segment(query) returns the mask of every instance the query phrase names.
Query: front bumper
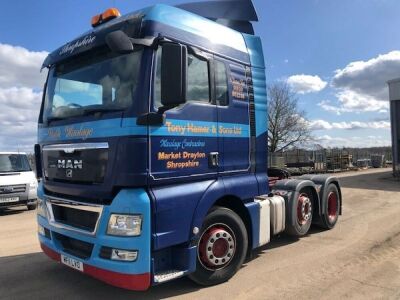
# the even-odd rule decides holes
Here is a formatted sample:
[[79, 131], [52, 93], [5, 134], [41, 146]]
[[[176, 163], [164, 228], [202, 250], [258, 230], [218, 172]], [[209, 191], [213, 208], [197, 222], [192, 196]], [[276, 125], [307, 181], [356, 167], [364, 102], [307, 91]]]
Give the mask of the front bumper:
[[[61, 255], [65, 255], [73, 258], [83, 263], [83, 273], [87, 274], [111, 285], [130, 290], [147, 290], [151, 284], [151, 273], [150, 268], [151, 264], [150, 245], [151, 232], [150, 231], [150, 200], [146, 192], [142, 189], [128, 189], [120, 191], [109, 206], [104, 206], [103, 211], [100, 217], [96, 231], [93, 235], [72, 230], [58, 226], [54, 226], [45, 218], [38, 215], [38, 224], [44, 228], [46, 235], [38, 234], [40, 244], [43, 252], [53, 259], [60, 262]], [[143, 218], [141, 235], [136, 237], [126, 237], [110, 236], [106, 234], [109, 217], [111, 213], [134, 214], [138, 213], [142, 214]], [[138, 254], [137, 260], [133, 262], [117, 261], [102, 257], [101, 252], [104, 247], [118, 249], [137, 250]], [[92, 246], [89, 253], [85, 258], [70, 252], [60, 240], [60, 236]], [[38, 189], [38, 197], [42, 199], [46, 199], [46, 195], [44, 195], [41, 184]]]
[[[84, 263], [83, 266], [84, 273], [109, 284], [118, 287], [126, 289], [139, 291], [143, 291], [147, 290], [150, 285], [150, 273], [140, 274], [127, 274], [116, 272], [111, 271], [104, 269], [98, 268]], [[56, 261], [61, 262], [61, 255], [57, 252], [48, 247], [44, 243], [40, 243], [43, 252], [49, 257]]]

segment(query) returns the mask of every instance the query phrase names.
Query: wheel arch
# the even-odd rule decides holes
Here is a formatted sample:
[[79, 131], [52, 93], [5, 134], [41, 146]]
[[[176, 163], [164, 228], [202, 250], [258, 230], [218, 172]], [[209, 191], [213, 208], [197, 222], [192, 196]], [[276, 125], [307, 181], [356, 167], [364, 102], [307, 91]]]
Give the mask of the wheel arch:
[[313, 203], [314, 207], [313, 212], [320, 214], [321, 206], [321, 199], [317, 190], [317, 188], [314, 182], [308, 179], [302, 178], [297, 179], [293, 179], [279, 180], [273, 188], [271, 192], [274, 194], [284, 197], [286, 204], [286, 226], [294, 226], [295, 222], [298, 222], [293, 217], [291, 209], [293, 201], [297, 201], [298, 196], [302, 190], [306, 189], [310, 191], [313, 197]]
[[304, 175], [299, 178], [301, 179], [308, 180], [309, 180], [313, 182], [317, 188], [321, 204], [319, 213], [321, 216], [324, 211], [325, 211], [325, 207], [326, 201], [322, 201], [327, 198], [327, 188], [330, 184], [334, 184], [337, 187], [339, 195], [339, 213], [341, 216], [342, 212], [342, 194], [339, 180], [337, 177], [329, 175]]
[[245, 225], [248, 237], [248, 250], [250, 250], [254, 247], [252, 247], [253, 241], [253, 237], [252, 220], [249, 212], [245, 205], [241, 199], [233, 195], [227, 195], [217, 200], [211, 208], [211, 209], [216, 206], [227, 208], [233, 211], [240, 217], [244, 224]]
[[[252, 217], [249, 211], [249, 209], [242, 200], [242, 199], [234, 195], [217, 193], [212, 195], [213, 196], [219, 196], [210, 201], [210, 195], [202, 199], [199, 204], [194, 214], [193, 221], [193, 227], [201, 228], [205, 218], [213, 208], [217, 207], [221, 207], [225, 208], [230, 209], [236, 213], [241, 219], [245, 225], [248, 236], [248, 248], [249, 250], [253, 248], [253, 226]], [[193, 238], [199, 238], [196, 234]]]
[[335, 177], [335, 179], [330, 182], [330, 183], [335, 184], [336, 188], [337, 187], [339, 195], [339, 215], [342, 215], [342, 194], [340, 185], [338, 180]]

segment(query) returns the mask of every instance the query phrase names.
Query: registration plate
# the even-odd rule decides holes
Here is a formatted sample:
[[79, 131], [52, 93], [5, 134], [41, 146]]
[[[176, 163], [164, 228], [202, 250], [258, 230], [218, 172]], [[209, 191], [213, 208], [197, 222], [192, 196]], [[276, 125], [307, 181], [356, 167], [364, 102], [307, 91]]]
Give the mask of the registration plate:
[[77, 260], [67, 256], [63, 255], [61, 255], [61, 262], [66, 265], [72, 268], [80, 271], [83, 272], [83, 263]]
[[0, 197], [0, 203], [8, 203], [17, 202], [19, 201], [19, 197]]

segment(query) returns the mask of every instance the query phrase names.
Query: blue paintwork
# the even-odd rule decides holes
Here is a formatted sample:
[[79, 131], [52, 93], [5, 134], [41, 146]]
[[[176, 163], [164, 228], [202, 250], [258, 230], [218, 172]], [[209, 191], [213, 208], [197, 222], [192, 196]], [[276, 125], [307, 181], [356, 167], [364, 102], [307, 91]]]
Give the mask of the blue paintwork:
[[[227, 106], [218, 106], [218, 122], [222, 123], [227, 122], [233, 122], [236, 120], [242, 123], [249, 124], [249, 103], [247, 86], [244, 83], [246, 82], [245, 69], [243, 65], [234, 63], [218, 58], [219, 61], [225, 62], [228, 73], [228, 90], [229, 100]], [[240, 139], [235, 136], [220, 135], [219, 144], [219, 150], [222, 162], [220, 172], [243, 171], [247, 171], [250, 166], [250, 156], [249, 152], [250, 148], [250, 129], [248, 125], [248, 131], [245, 139]], [[234, 92], [233, 81], [242, 83], [244, 100], [233, 97]]]
[[[144, 126], [136, 125], [136, 118], [119, 118], [115, 119], [106, 119], [89, 122], [84, 122], [67, 125], [47, 127], [39, 126], [38, 139], [40, 143], [55, 142], [63, 142], [71, 140], [85, 140], [95, 138], [103, 138], [123, 136], [147, 136], [148, 127]], [[188, 130], [185, 134], [169, 131], [167, 126], [158, 127], [150, 127], [151, 134], [155, 136], [186, 136], [194, 137], [198, 136], [205, 137], [216, 137], [219, 135], [226, 137], [245, 138], [249, 138], [249, 125], [237, 123], [220, 123], [203, 121], [166, 119], [166, 121], [172, 125], [186, 126], [188, 124], [198, 127], [207, 127], [212, 128], [214, 125], [218, 130], [220, 125], [225, 129], [235, 129], [239, 130], [240, 134], [234, 134], [227, 132], [212, 132], [211, 130], [205, 133], [198, 133]], [[90, 131], [87, 137], [81, 138], [87, 135], [83, 133], [80, 137], [66, 134], [71, 130], [76, 131]], [[60, 135], [55, 135], [58, 131]]]
[[[110, 21], [88, 31], [72, 41], [51, 52], [44, 62], [43, 67], [45, 67], [91, 50], [105, 44], [105, 37], [107, 33], [118, 30], [128, 31], [125, 26], [134, 20], [139, 20], [143, 17], [144, 28], [138, 28], [147, 35], [157, 36], [159, 32], [194, 45], [208, 49], [242, 62], [249, 63], [246, 44], [241, 33], [194, 14], [178, 8], [162, 4], [158, 4], [153, 6], [136, 11]], [[94, 36], [93, 42], [88, 43], [80, 47], [77, 47], [71, 52], [62, 53], [65, 46], [72, 45], [85, 39], [92, 39]]]
[[258, 184], [254, 174], [245, 174], [241, 175], [222, 176], [219, 180], [215, 182], [205, 191], [200, 199], [197, 204], [196, 210], [194, 212], [192, 227], [196, 227], [201, 228], [203, 221], [209, 210], [214, 204], [217, 200], [225, 196], [232, 196], [241, 199], [244, 203], [253, 201], [254, 196], [258, 194]]
[[247, 49], [252, 67], [259, 68], [265, 68], [265, 64], [263, 52], [262, 43], [260, 37], [252, 35], [247, 34], [243, 34], [244, 39], [247, 47]]
[[[177, 268], [186, 272], [194, 272], [196, 264], [196, 248], [192, 243], [197, 238], [193, 233], [193, 227], [201, 228], [208, 211], [219, 198], [230, 196], [241, 200], [250, 217], [252, 249], [258, 246], [259, 232], [259, 205], [253, 201], [255, 196], [268, 193], [267, 160], [267, 101], [265, 77], [265, 65], [260, 38], [240, 33], [211, 21], [174, 7], [163, 5], [156, 5], [111, 21], [92, 30], [79, 38], [89, 34], [96, 34], [96, 47], [104, 43], [105, 34], [122, 26], [126, 29], [126, 21], [143, 16], [141, 36], [163, 36], [198, 48], [208, 53], [212, 59], [224, 62], [228, 71], [229, 102], [227, 106], [191, 102], [166, 112], [167, 122], [164, 126], [150, 127], [136, 125], [137, 117], [154, 109], [152, 97], [152, 70], [154, 53], [153, 49], [145, 49], [140, 72], [142, 83], [137, 89], [133, 108], [122, 114], [106, 114], [100, 119], [90, 116], [56, 122], [49, 127], [39, 124], [38, 140], [40, 145], [77, 142], [108, 142], [110, 146], [108, 170], [104, 184], [97, 186], [88, 186], [44, 181], [47, 190], [67, 196], [72, 199], [89, 199], [107, 201], [97, 237], [91, 237], [52, 227], [39, 215], [38, 222], [53, 231], [96, 244], [92, 257], [86, 263], [102, 268], [125, 273], [136, 274]], [[111, 211], [125, 213], [142, 213], [146, 216], [142, 237], [123, 238], [111, 237], [104, 235], [109, 215]], [[167, 160], [158, 160], [159, 152], [171, 153], [182, 151], [205, 153], [204, 157], [197, 159], [199, 166], [195, 168], [166, 169]], [[253, 82], [256, 125], [256, 167], [253, 173], [250, 168], [250, 151], [249, 97], [245, 67], [250, 68]], [[135, 263], [112, 262], [98, 257], [99, 245], [140, 249], [139, 260]], [[219, 152], [219, 165], [216, 169], [208, 165], [209, 152]], [[233, 98], [235, 81], [243, 83], [243, 99]], [[59, 252], [60, 246], [39, 236], [40, 241]], [[57, 53], [62, 47], [50, 55], [52, 63], [62, 60]], [[188, 126], [209, 128], [200, 132], [188, 130]], [[185, 132], [170, 129], [170, 125], [186, 128]], [[70, 136], [71, 129], [80, 132], [82, 136]], [[76, 54], [91, 50], [92, 46], [87, 46]], [[43, 198], [43, 186], [37, 191]], [[112, 194], [117, 186], [117, 195]]]
[[[167, 126], [157, 127], [152, 127], [150, 131], [151, 131], [151, 135], [158, 136], [186, 136], [194, 137], [198, 136], [203, 137], [215, 137], [222, 136], [228, 138], [249, 138], [249, 125], [237, 123], [211, 122], [191, 120], [190, 119], [186, 120], [167, 119], [166, 122], [174, 126], [180, 126], [186, 128], [186, 132], [182, 133], [170, 131]], [[189, 126], [210, 128], [205, 132], [201, 132], [197, 133], [193, 131], [190, 131]], [[213, 126], [217, 130], [215, 131], [212, 130]], [[233, 130], [238, 133], [232, 133]]]
[[146, 10], [144, 18], [144, 22], [152, 22], [150, 27], [153, 32], [165, 33], [169, 36], [183, 39], [193, 45], [206, 48], [209, 50], [225, 50], [228, 52], [218, 51], [220, 54], [224, 54], [234, 59], [248, 62], [248, 58], [246, 45], [243, 36], [238, 32], [202, 17], [178, 8], [162, 4], [158, 4]]
[[186, 242], [191, 238], [193, 212], [194, 212], [200, 201], [204, 197], [211, 192], [213, 196], [223, 195], [223, 184], [214, 180], [206, 180], [187, 183], [182, 183], [178, 185], [154, 186], [151, 191], [155, 200], [154, 219], [155, 230], [154, 231], [154, 249], [156, 250]]
[[76, 130], [91, 132], [86, 138], [80, 138], [83, 140], [90, 138], [101, 138], [121, 136], [128, 136], [147, 135], [147, 128], [144, 126], [136, 126], [136, 118], [125, 118], [121, 120], [121, 118], [116, 118], [114, 119], [104, 119], [96, 121], [84, 122], [68, 125], [47, 127], [43, 128], [39, 127], [38, 136], [39, 142], [44, 142], [64, 141], [80, 139], [79, 137], [66, 134], [71, 130], [78, 131]]
[[266, 85], [265, 70], [260, 68], [252, 68], [253, 83], [254, 93], [254, 97], [256, 113], [256, 135], [257, 137], [263, 134], [267, 131], [268, 120], [267, 119], [267, 107], [266, 96], [267, 98], [266, 89]]
[[[38, 223], [44, 227], [54, 232], [77, 239], [94, 244], [93, 252], [90, 258], [85, 260], [75, 257], [77, 259], [87, 264], [100, 268], [122, 273], [131, 274], [141, 274], [150, 272], [151, 250], [151, 217], [150, 200], [147, 193], [144, 189], [127, 189], [121, 190], [110, 205], [104, 206], [104, 210], [98, 226], [97, 235], [93, 236], [86, 235], [63, 229], [58, 228], [51, 226], [45, 218], [38, 216]], [[142, 229], [142, 234], [137, 237], [118, 237], [106, 235], [108, 221], [111, 213], [134, 214], [140, 214], [143, 216]], [[113, 261], [99, 257], [99, 253], [101, 246], [113, 247], [123, 249], [139, 250], [138, 260], [132, 263]], [[41, 243], [57, 252], [69, 256], [72, 254], [64, 253], [61, 246], [54, 238], [51, 240], [39, 235], [39, 239]], [[45, 196], [42, 183], [38, 188], [38, 197], [43, 199]]]
[[255, 202], [249, 202], [245, 204], [245, 205], [250, 215], [252, 232], [251, 241], [251, 248], [253, 249], [258, 247], [259, 246], [259, 242], [260, 222], [260, 204]]

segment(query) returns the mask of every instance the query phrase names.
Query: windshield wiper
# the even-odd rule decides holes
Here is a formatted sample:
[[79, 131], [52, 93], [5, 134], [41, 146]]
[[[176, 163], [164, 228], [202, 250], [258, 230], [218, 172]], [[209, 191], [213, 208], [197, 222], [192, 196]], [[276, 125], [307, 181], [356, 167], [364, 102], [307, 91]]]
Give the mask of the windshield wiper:
[[83, 110], [83, 114], [86, 115], [98, 112], [104, 113], [102, 112], [114, 112], [123, 111], [127, 108], [115, 107], [94, 107], [92, 108], [87, 108]]
[[123, 111], [127, 108], [117, 107], [93, 107], [91, 108], [86, 108], [79, 111], [82, 113], [77, 114], [69, 115], [61, 117], [55, 116], [50, 116], [46, 119], [48, 123], [54, 121], [62, 120], [74, 117], [76, 117], [88, 115], [99, 112], [101, 113], [108, 112], [116, 112]]
[[67, 117], [63, 117], [49, 116], [51, 117], [47, 117], [47, 122], [62, 120], [66, 118]]

